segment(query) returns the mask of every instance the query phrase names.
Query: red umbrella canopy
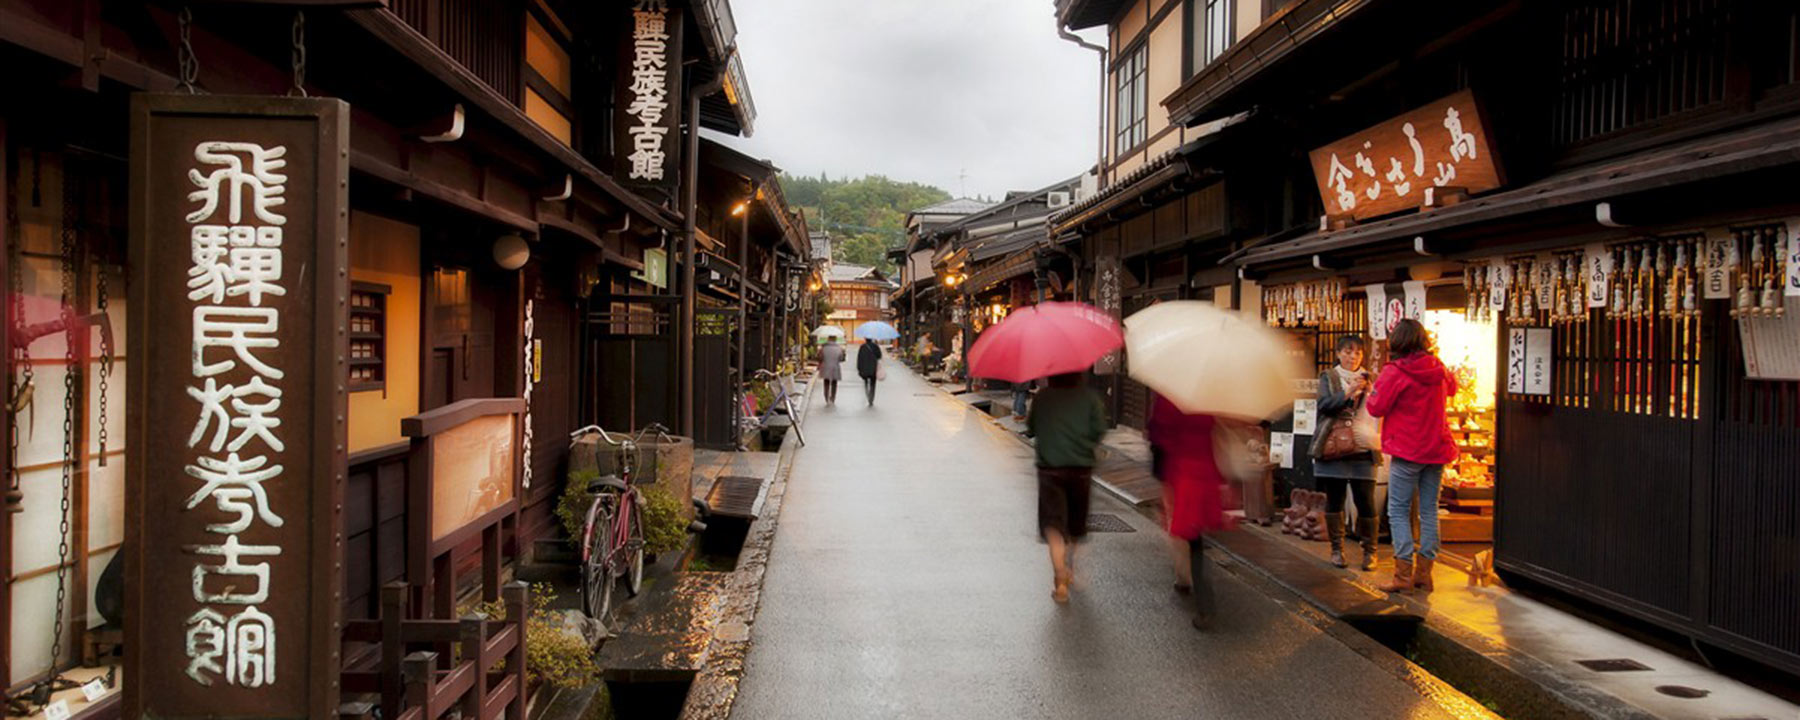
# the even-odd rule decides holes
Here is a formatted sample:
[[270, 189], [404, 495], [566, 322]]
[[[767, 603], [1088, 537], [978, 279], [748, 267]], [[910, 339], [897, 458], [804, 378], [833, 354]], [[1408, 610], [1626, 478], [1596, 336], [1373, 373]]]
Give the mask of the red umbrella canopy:
[[1022, 382], [1063, 373], [1085, 371], [1104, 355], [1122, 347], [1124, 342], [1119, 323], [1103, 311], [1084, 303], [1048, 302], [1026, 307], [1012, 313], [980, 336], [968, 352], [970, 375], [1013, 382]]

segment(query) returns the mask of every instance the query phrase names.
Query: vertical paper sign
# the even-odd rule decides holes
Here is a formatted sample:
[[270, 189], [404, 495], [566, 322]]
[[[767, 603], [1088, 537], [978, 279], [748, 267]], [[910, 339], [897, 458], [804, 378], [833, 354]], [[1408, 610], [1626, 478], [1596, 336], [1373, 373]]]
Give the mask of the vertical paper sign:
[[1528, 328], [1526, 332], [1525, 354], [1526, 358], [1525, 381], [1522, 393], [1532, 395], [1550, 395], [1551, 372], [1554, 337], [1552, 330], [1548, 328]]
[[1730, 299], [1732, 294], [1727, 258], [1735, 241], [1728, 233], [1708, 233], [1703, 251], [1702, 290], [1704, 299]]
[[1800, 297], [1800, 219], [1792, 219], [1787, 222], [1785, 247], [1785, 288], [1784, 295], [1790, 297]]
[[1534, 260], [1532, 266], [1534, 274], [1532, 285], [1537, 290], [1536, 304], [1539, 309], [1549, 309], [1555, 301], [1554, 295], [1557, 287], [1556, 266], [1553, 256], [1549, 253], [1540, 253]]
[[1426, 303], [1426, 288], [1423, 281], [1408, 281], [1403, 284], [1405, 303], [1405, 318], [1423, 320]]
[[1587, 307], [1592, 308], [1603, 308], [1607, 306], [1608, 290], [1607, 283], [1613, 269], [1613, 260], [1611, 252], [1602, 244], [1595, 243], [1584, 247], [1583, 270], [1587, 291]]
[[135, 448], [126, 483], [125, 717], [332, 717], [338, 705], [342, 485], [345, 481], [348, 105], [336, 99], [143, 94], [132, 97], [129, 385], [135, 405], [128, 421], [128, 446]]
[[1387, 305], [1385, 289], [1382, 285], [1374, 284], [1365, 287], [1369, 317], [1369, 325], [1371, 338], [1375, 340], [1385, 340], [1387, 336]]
[[1523, 393], [1526, 385], [1526, 328], [1510, 328], [1508, 338], [1507, 363], [1507, 393]]
[[1293, 431], [1295, 435], [1313, 435], [1316, 431], [1317, 400], [1312, 398], [1303, 398], [1294, 400], [1293, 411], [1294, 416]]
[[1272, 432], [1270, 438], [1270, 462], [1275, 464], [1284, 469], [1291, 469], [1294, 465], [1294, 433]]
[[1503, 260], [1497, 260], [1489, 264], [1489, 308], [1496, 313], [1505, 313], [1509, 290], [1512, 284], [1512, 267]]

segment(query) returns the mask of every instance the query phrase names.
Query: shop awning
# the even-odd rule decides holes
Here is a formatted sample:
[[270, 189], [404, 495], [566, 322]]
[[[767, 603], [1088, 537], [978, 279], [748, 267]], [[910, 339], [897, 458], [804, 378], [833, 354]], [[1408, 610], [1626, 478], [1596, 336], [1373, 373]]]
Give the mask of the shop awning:
[[1293, 239], [1249, 247], [1221, 260], [1221, 264], [1235, 263], [1246, 267], [1332, 253], [1385, 241], [1404, 240], [1526, 214], [1626, 198], [1630, 195], [1800, 162], [1800, 118], [1791, 118], [1755, 127], [1719, 134], [1558, 173], [1531, 184], [1430, 211], [1417, 212], [1340, 230], [1309, 233]]
[[970, 292], [980, 292], [996, 284], [1020, 275], [1031, 273], [1035, 266], [1034, 251], [1030, 248], [1025, 248], [973, 273], [966, 285]]

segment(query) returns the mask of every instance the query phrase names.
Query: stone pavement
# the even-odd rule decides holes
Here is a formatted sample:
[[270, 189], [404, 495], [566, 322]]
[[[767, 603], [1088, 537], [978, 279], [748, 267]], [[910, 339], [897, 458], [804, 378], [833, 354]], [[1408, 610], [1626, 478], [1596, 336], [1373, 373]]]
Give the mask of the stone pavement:
[[1153, 524], [1103, 493], [1094, 493], [1094, 512], [1115, 515], [1133, 532], [1091, 534], [1077, 555], [1075, 596], [1066, 607], [1050, 601], [1050, 567], [1034, 528], [1035, 484], [1030, 451], [975, 411], [890, 361], [874, 407], [846, 387], [835, 407], [816, 399], [806, 422], [809, 444], [796, 454], [769, 563], [745, 674], [734, 708], [736, 718], [1026, 718], [1449, 717], [1448, 713], [1383, 668], [1218, 566], [1212, 566], [1222, 609], [1215, 631], [1195, 632], [1186, 602], [1174, 594], [1162, 537]]

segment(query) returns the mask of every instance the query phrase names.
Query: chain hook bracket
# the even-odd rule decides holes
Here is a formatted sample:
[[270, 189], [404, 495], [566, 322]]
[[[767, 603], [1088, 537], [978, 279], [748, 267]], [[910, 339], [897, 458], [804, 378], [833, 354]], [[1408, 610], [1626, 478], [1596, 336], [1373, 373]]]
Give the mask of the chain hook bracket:
[[305, 87], [307, 53], [305, 39], [305, 11], [297, 11], [294, 17], [291, 33], [292, 46], [291, 51], [291, 62], [293, 77], [293, 84], [288, 94], [292, 97], [309, 97]]
[[190, 94], [199, 94], [196, 83], [198, 75], [198, 61], [191, 42], [192, 8], [184, 4], [178, 14], [179, 47], [178, 52], [179, 76], [176, 88]]

